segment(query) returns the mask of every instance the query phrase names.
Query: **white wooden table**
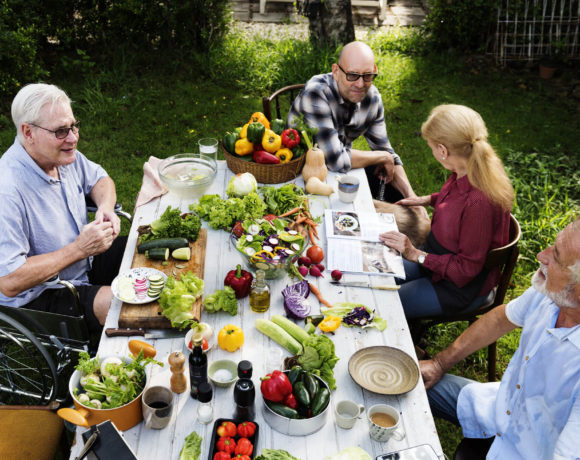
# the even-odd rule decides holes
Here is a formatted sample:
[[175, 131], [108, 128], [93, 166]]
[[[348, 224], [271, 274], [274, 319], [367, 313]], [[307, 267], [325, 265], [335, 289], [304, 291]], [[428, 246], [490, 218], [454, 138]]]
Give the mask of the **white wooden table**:
[[[374, 307], [379, 315], [387, 320], [388, 326], [384, 332], [341, 327], [333, 337], [339, 360], [334, 370], [338, 389], [332, 393], [331, 408], [326, 424], [321, 430], [308, 436], [299, 438], [283, 435], [271, 429], [262, 416], [262, 402], [259, 389], [259, 377], [266, 375], [266, 350], [271, 347], [282, 349], [284, 358], [290, 354], [255, 328], [254, 319], [268, 318], [273, 314], [284, 314], [281, 290], [288, 284], [295, 282], [286, 277], [280, 280], [269, 280], [272, 293], [271, 308], [264, 314], [251, 312], [247, 298], [239, 300], [239, 314], [233, 317], [226, 313], [208, 314], [202, 312], [202, 320], [213, 326], [215, 335], [226, 324], [237, 324], [244, 330], [245, 342], [241, 349], [231, 354], [215, 346], [208, 354], [209, 362], [226, 357], [237, 362], [243, 359], [251, 361], [254, 369], [253, 380], [256, 387], [256, 421], [260, 429], [257, 454], [264, 448], [285, 449], [301, 460], [320, 460], [347, 447], [360, 446], [374, 458], [380, 454], [420, 444], [430, 444], [442, 459], [442, 450], [428, 403], [422, 380], [407, 394], [395, 397], [383, 396], [364, 390], [353, 381], [348, 372], [348, 362], [351, 355], [365, 346], [384, 345], [400, 348], [416, 360], [408, 327], [397, 292], [355, 288], [336, 287], [330, 284], [328, 273], [325, 278], [314, 279], [309, 276], [309, 281], [316, 283], [329, 302], [350, 301]], [[147, 430], [142, 422], [123, 434], [140, 459], [177, 459], [184, 442], [184, 438], [194, 430], [203, 438], [201, 459], [205, 460], [209, 454], [213, 423], [204, 426], [197, 421], [196, 411], [198, 403], [187, 392], [175, 396], [172, 422], [164, 430]], [[378, 403], [386, 403], [399, 409], [406, 436], [400, 442], [393, 439], [383, 444], [370, 439], [366, 414], [349, 430], [340, 429], [334, 422], [334, 404], [343, 399], [350, 399], [369, 407]], [[244, 264], [242, 258], [230, 244], [228, 232], [208, 229], [208, 235], [204, 282], [206, 295], [222, 288], [226, 273], [239, 263]], [[136, 209], [121, 270], [130, 269], [137, 238], [136, 228], [140, 225], [148, 224], [164, 211], [168, 205], [179, 206], [184, 212], [195, 199], [184, 199], [169, 193]], [[325, 207], [340, 210], [374, 211], [368, 184], [363, 169], [351, 171], [361, 179], [361, 188], [354, 204], [340, 203], [336, 192], [329, 199], [322, 197], [311, 200], [310, 207], [315, 216], [322, 215]], [[169, 385], [170, 373], [167, 358], [172, 351], [181, 350], [188, 356], [183, 338], [149, 340], [158, 351], [157, 358], [165, 363], [164, 367], [155, 366], [150, 369], [151, 383]], [[231, 418], [234, 412], [233, 385], [228, 388], [215, 388], [213, 401], [215, 418]], [[99, 348], [99, 355], [129, 355], [127, 337], [108, 338], [103, 334]], [[222, 195], [232, 174], [227, 168], [224, 161], [220, 161], [215, 181], [205, 193], [216, 193]], [[121, 305], [120, 301], [114, 299], [105, 327], [116, 327]], [[71, 458], [75, 458], [83, 444], [80, 434], [86, 429], [78, 428]], [[374, 284], [394, 283], [391, 277], [362, 277]], [[326, 182], [336, 188], [335, 175], [330, 172]], [[318, 313], [319, 303], [312, 294], [313, 315]], [[324, 228], [320, 224], [321, 244], [325, 250]], [[302, 178], [297, 178], [296, 183], [303, 187]]]

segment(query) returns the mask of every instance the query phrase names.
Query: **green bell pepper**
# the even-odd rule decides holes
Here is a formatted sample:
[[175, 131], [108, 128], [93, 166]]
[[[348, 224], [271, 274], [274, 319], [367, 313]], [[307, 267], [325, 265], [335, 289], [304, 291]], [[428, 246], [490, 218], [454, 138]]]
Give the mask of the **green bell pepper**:
[[285, 130], [285, 122], [280, 119], [276, 119], [272, 121], [271, 128], [272, 131], [279, 135]]
[[263, 137], [265, 133], [265, 126], [261, 123], [253, 122], [249, 124], [247, 131], [247, 136], [248, 140], [254, 144], [261, 144]]
[[226, 132], [222, 139], [222, 144], [228, 153], [233, 154], [235, 153], [235, 143], [238, 138], [237, 134], [228, 132]]

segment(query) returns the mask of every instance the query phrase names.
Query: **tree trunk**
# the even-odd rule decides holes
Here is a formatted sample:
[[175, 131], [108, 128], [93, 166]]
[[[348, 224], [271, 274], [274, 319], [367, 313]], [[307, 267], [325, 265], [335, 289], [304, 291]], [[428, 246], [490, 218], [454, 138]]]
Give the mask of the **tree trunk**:
[[305, 2], [306, 10], [306, 15], [309, 20], [309, 25], [310, 39], [315, 43], [322, 46], [337, 47], [348, 43], [355, 40], [355, 35], [352, 17], [352, 6], [350, 0], [310, 0]]

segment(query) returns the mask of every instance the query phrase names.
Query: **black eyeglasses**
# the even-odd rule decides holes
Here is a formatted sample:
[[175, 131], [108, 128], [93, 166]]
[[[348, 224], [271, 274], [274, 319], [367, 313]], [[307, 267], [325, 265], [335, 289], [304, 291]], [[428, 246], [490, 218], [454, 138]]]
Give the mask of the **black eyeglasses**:
[[57, 139], [63, 139], [67, 137], [70, 131], [72, 131], [74, 135], [78, 134], [79, 130], [80, 121], [77, 121], [67, 128], [59, 128], [55, 130], [51, 130], [32, 123], [28, 123], [31, 125], [49, 132], [53, 133]]
[[362, 77], [364, 82], [371, 82], [375, 79], [378, 74], [376, 73], [369, 73], [361, 74], [357, 73], [347, 72], [339, 65], [341, 64], [337, 64], [340, 70], [345, 74], [346, 78], [346, 80], [350, 82], [354, 82], [358, 80], [358, 79]]

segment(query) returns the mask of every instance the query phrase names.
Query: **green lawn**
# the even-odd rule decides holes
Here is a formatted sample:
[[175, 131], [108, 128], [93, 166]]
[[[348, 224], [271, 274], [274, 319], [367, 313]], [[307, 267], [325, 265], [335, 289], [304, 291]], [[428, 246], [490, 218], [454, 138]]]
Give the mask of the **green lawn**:
[[[535, 253], [553, 241], [555, 235], [579, 210], [580, 131], [577, 101], [565, 95], [575, 69], [567, 69], [554, 81], [539, 80], [536, 69], [519, 68], [501, 69], [486, 60], [465, 60], [458, 56], [425, 52], [424, 44], [412, 34], [378, 35], [369, 41], [376, 53], [380, 76], [375, 80], [385, 104], [388, 131], [393, 145], [404, 161], [407, 173], [418, 195], [439, 190], [447, 174], [433, 158], [430, 150], [419, 135], [420, 128], [432, 107], [444, 103], [463, 103], [480, 112], [488, 126], [490, 141], [504, 161], [517, 192], [517, 202], [513, 211], [522, 226], [521, 256], [509, 296], [517, 296], [529, 286], [530, 273], [536, 269]], [[236, 34], [228, 39], [223, 48], [217, 48], [205, 56], [192, 55], [189, 62], [155, 62], [148, 66], [134, 67], [130, 55], [101, 69], [97, 75], [66, 74], [48, 80], [64, 88], [75, 102], [73, 108], [82, 125], [79, 150], [104, 166], [116, 182], [119, 199], [127, 210], [132, 210], [142, 177], [142, 165], [150, 155], [165, 157], [194, 150], [200, 137], [218, 137], [247, 121], [251, 113], [261, 109], [261, 97], [286, 84], [304, 82], [311, 74], [327, 71], [335, 53], [317, 49], [307, 42], [283, 36], [279, 39], [249, 39]], [[431, 331], [429, 352], [433, 353], [450, 343], [465, 325], [445, 325]], [[458, 374], [485, 380], [486, 353], [479, 352], [454, 369]], [[0, 106], [0, 143], [3, 152], [13, 142], [15, 132], [10, 120], [10, 106]], [[499, 369], [503, 372], [517, 344], [519, 335], [513, 332], [499, 343]], [[459, 429], [437, 422], [445, 452], [451, 457], [460, 435]], [[365, 147], [365, 140], [356, 141], [357, 146]]]

